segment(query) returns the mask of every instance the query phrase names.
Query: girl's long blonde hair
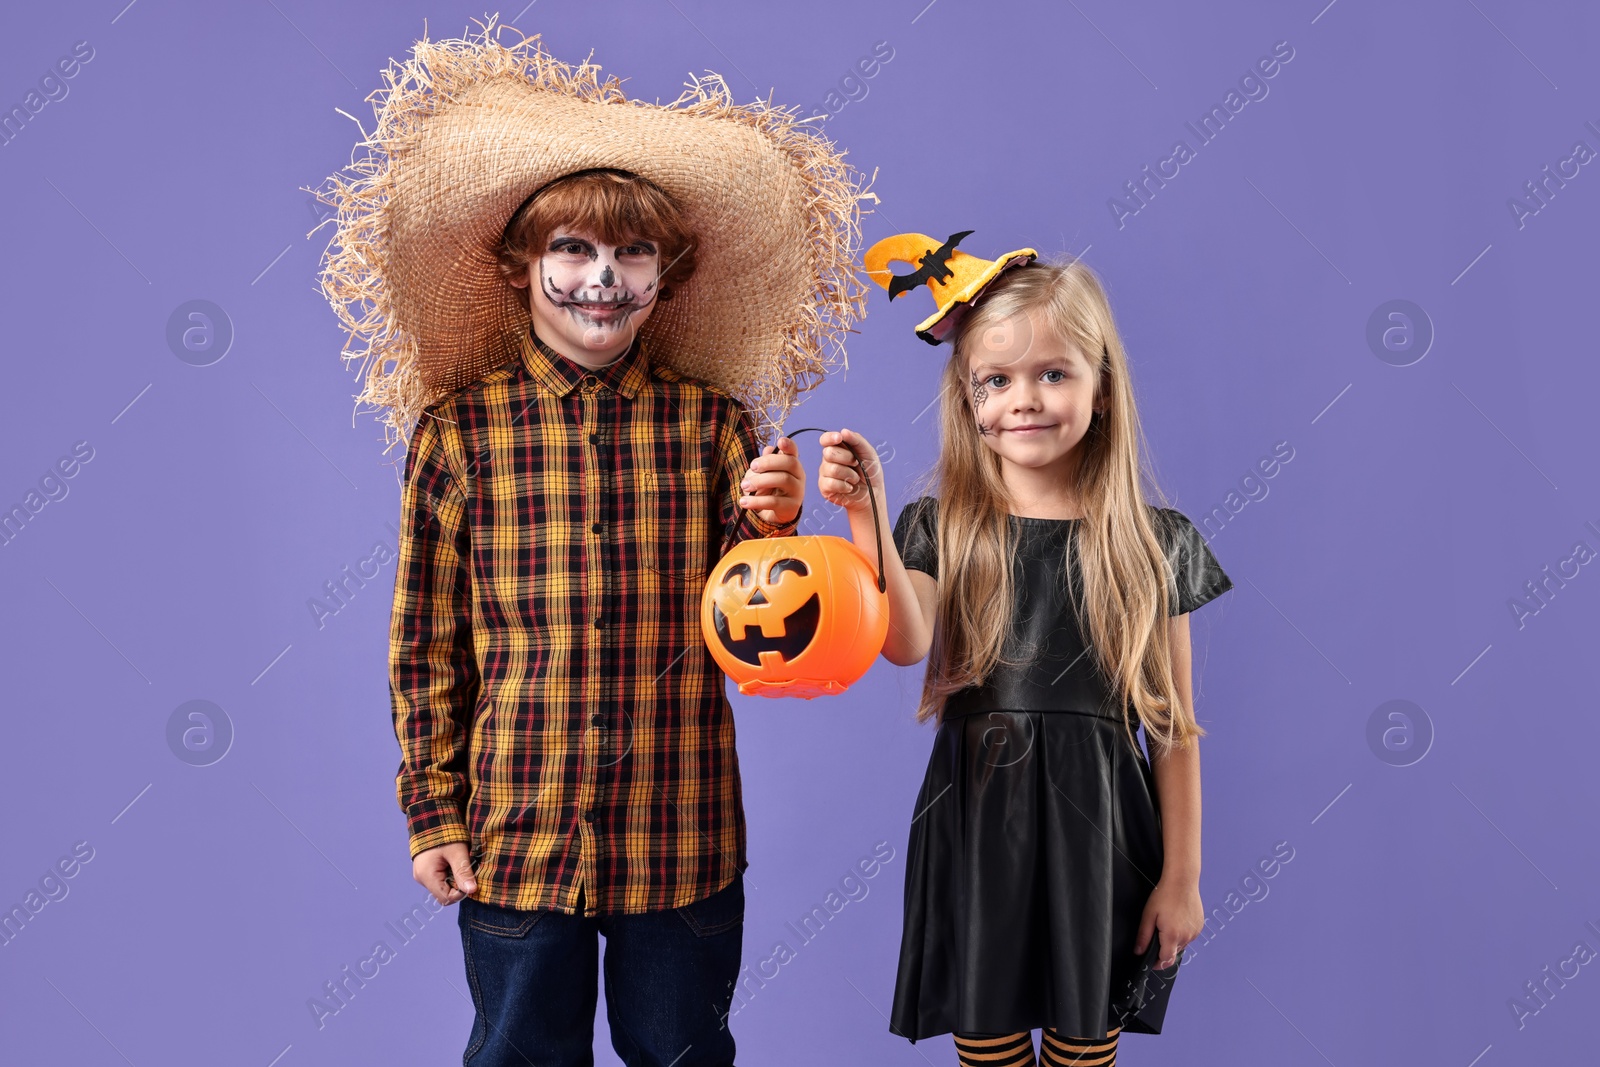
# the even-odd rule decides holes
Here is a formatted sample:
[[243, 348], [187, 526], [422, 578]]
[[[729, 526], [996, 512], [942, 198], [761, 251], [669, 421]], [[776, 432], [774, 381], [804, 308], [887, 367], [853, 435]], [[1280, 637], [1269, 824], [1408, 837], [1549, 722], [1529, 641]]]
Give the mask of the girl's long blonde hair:
[[[968, 341], [995, 327], [1026, 321], [1029, 310], [1060, 339], [1077, 347], [1095, 371], [1097, 411], [1079, 445], [1075, 493], [1084, 510], [1076, 540], [1083, 589], [1080, 625], [1119, 701], [1130, 744], [1136, 715], [1158, 749], [1181, 748], [1205, 733], [1180, 698], [1173, 673], [1167, 616], [1177, 589], [1140, 484], [1144, 480], [1158, 499], [1165, 499], [1142, 461], [1147, 449], [1136, 410], [1126, 358], [1102, 284], [1092, 270], [1078, 261], [1059, 263], [1038, 261], [1003, 272], [959, 324], [941, 381], [941, 449], [934, 475], [938, 504], [939, 579], [934, 639], [917, 718], [924, 721], [940, 714], [947, 697], [965, 687], [979, 684], [1001, 663], [1016, 594], [1010, 561], [1015, 548], [999, 457], [981, 441], [969, 386]], [[1063, 558], [1061, 581], [1069, 581], [1068, 562]]]

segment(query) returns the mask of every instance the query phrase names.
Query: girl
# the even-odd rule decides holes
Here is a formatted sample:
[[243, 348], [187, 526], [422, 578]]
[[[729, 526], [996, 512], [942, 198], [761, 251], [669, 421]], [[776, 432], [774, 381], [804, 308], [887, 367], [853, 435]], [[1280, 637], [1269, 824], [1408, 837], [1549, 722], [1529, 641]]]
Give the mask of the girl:
[[[913, 1041], [951, 1031], [963, 1065], [1113, 1064], [1119, 1032], [1159, 1033], [1182, 949], [1201, 931], [1199, 728], [1191, 711], [1189, 612], [1233, 587], [1199, 532], [1181, 512], [1143, 503], [1138, 421], [1125, 356], [1099, 279], [1082, 264], [976, 262], [992, 269], [946, 337], [954, 344], [942, 375], [937, 497], [921, 497], [901, 511], [885, 561], [892, 624], [883, 655], [900, 666], [930, 657], [917, 718], [939, 724], [911, 823], [902, 940], [891, 1029]], [[878, 457], [862, 435], [842, 429], [825, 435], [817, 485], [825, 498], [848, 509], [855, 542], [872, 552], [874, 519], [863, 476], [887, 499]], [[1031, 1030], [1044, 1030], [1036, 1062]], [[1150, 760], [1134, 739], [1142, 724]]]

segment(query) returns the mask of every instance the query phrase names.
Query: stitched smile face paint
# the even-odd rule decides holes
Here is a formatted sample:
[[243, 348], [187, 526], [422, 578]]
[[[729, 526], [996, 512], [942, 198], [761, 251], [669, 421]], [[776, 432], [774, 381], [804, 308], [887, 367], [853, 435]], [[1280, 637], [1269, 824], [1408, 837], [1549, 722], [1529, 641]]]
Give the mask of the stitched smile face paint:
[[625, 352], [654, 307], [659, 292], [660, 256], [656, 243], [639, 237], [618, 245], [607, 244], [593, 234], [566, 228], [557, 228], [538, 261], [531, 265], [529, 281], [539, 289], [530, 300], [531, 312], [552, 346], [565, 352], [580, 352], [606, 363]]

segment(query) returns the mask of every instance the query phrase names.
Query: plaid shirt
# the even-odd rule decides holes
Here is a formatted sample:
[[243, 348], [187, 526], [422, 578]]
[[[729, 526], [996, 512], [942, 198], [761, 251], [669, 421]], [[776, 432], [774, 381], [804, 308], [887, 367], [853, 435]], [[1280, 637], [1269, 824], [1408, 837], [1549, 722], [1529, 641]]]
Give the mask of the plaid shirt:
[[576, 911], [581, 893], [584, 913], [638, 913], [679, 907], [715, 893], [746, 867], [745, 828], [733, 720], [722, 673], [705, 648], [698, 619], [705, 578], [720, 555], [746, 536], [792, 534], [750, 515], [736, 525], [740, 482], [760, 447], [735, 399], [649, 361], [642, 342], [605, 369], [591, 372], [546, 347], [528, 333], [520, 357], [426, 410], [412, 437], [405, 465], [400, 548], [390, 640], [391, 704], [401, 752], [396, 794], [408, 820], [411, 854], [449, 842], [469, 842], [480, 900], [516, 908]]

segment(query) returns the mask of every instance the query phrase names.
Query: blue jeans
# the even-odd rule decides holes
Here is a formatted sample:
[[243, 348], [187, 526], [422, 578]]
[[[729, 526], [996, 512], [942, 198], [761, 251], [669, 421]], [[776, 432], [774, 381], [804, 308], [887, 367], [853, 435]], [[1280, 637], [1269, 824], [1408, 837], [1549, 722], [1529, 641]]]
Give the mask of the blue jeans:
[[466, 969], [476, 1014], [462, 1062], [467, 1067], [592, 1067], [597, 984], [598, 935], [605, 936], [604, 968], [608, 1021], [613, 1047], [627, 1067], [732, 1067], [735, 1044], [726, 1022], [740, 965], [744, 909], [743, 875], [736, 875], [731, 883], [711, 896], [678, 909], [634, 915], [603, 915], [587, 918], [549, 910], [524, 911], [463, 898], [459, 905], [458, 924], [462, 934]]

